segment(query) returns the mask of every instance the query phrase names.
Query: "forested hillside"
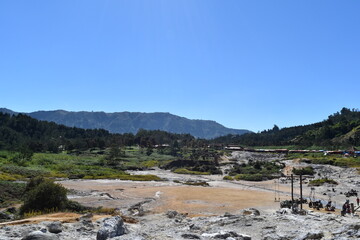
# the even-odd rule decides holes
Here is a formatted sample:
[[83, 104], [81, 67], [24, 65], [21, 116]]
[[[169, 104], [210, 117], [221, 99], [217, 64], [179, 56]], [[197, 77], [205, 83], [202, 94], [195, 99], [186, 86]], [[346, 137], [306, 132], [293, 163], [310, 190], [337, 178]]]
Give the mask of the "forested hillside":
[[104, 148], [116, 145], [119, 146], [126, 146], [139, 145], [143, 147], [152, 146], [158, 144], [177, 144], [186, 145], [191, 144], [195, 146], [198, 143], [202, 142], [202, 140], [196, 141], [194, 137], [188, 134], [173, 134], [162, 131], [152, 131], [140, 130], [136, 135], [132, 134], [112, 134], [105, 130], [101, 129], [83, 129], [72, 127], [68, 127], [51, 122], [41, 121], [32, 118], [26, 115], [21, 114], [13, 115], [0, 113], [0, 149], [17, 150], [25, 148], [37, 152], [41, 152], [45, 151], [56, 152], [63, 150], [67, 150], [97, 148]]
[[141, 147], [152, 147], [156, 145], [163, 144], [176, 147], [182, 146], [193, 147], [204, 147], [211, 143], [224, 145], [231, 144], [237, 144], [247, 146], [287, 146], [291, 145], [299, 147], [307, 147], [316, 146], [331, 147], [360, 146], [360, 110], [343, 108], [341, 111], [329, 116], [328, 119], [321, 122], [308, 125], [291, 127], [281, 129], [275, 125], [272, 129], [263, 131], [259, 133], [252, 133], [241, 135], [229, 135], [211, 140], [198, 139], [188, 134], [176, 134], [158, 130], [147, 130], [141, 129], [135, 134], [130, 133], [118, 134], [114, 134], [102, 129], [84, 129], [59, 125], [53, 122], [40, 121], [23, 114], [8, 114], [0, 113], [0, 149], [17, 150], [24, 148], [30, 149], [35, 152], [57, 152], [63, 150], [82, 150], [92, 148], [98, 148], [102, 149], [116, 145], [119, 146], [127, 146], [138, 145]]
[[249, 146], [283, 146], [292, 145], [308, 147], [313, 146], [335, 147], [340, 146], [360, 146], [360, 113], [358, 109], [351, 109], [343, 108], [341, 111], [329, 116], [327, 120], [309, 125], [290, 127], [281, 129], [276, 125], [271, 129], [263, 131], [259, 133], [252, 133], [239, 136], [233, 135], [229, 135], [217, 138], [212, 142], [226, 144], [237, 144]]
[[[227, 128], [220, 124], [214, 121], [204, 120], [193, 120], [167, 113], [158, 112], [154, 113], [128, 112], [117, 112], [113, 113], [97, 112], [88, 112], [84, 111], [78, 112], [73, 112], [61, 110], [57, 110], [55, 111], [39, 111], [28, 113], [22, 113], [39, 120], [50, 121], [70, 127], [76, 127], [86, 129], [103, 129], [107, 130], [111, 133], [129, 133], [136, 134], [140, 129], [153, 130], [159, 130], [179, 134], [190, 134], [195, 137], [209, 139], [230, 134], [240, 134], [251, 132], [247, 130]], [[0, 111], [14, 113], [14, 112], [8, 109], [0, 109]]]

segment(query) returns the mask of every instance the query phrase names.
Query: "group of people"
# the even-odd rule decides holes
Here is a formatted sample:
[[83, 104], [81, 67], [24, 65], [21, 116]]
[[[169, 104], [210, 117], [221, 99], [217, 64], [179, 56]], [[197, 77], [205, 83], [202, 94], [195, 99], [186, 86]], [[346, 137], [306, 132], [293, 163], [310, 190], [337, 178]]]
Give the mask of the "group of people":
[[[349, 200], [345, 200], [347, 201], [343, 204], [342, 209], [342, 210], [341, 214], [344, 215], [347, 213], [350, 214], [350, 213], [354, 213], [354, 208], [353, 204], [351, 204]], [[360, 200], [358, 196], [356, 200], [357, 206], [359, 206]]]
[[344, 215], [346, 213], [350, 214], [351, 213], [351, 209], [350, 205], [349, 200], [345, 200], [347, 201], [343, 204], [342, 209], [342, 215]]
[[335, 211], [335, 206], [332, 205], [332, 201], [329, 201], [325, 206], [325, 210], [328, 211]]

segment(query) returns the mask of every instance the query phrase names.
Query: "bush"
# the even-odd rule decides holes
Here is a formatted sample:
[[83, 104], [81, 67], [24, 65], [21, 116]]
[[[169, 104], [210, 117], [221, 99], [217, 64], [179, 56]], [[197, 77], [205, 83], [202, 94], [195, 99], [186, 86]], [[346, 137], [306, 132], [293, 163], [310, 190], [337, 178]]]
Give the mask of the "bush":
[[20, 175], [24, 177], [28, 177], [31, 178], [39, 176], [47, 176], [51, 173], [50, 172], [43, 170], [36, 169], [32, 169], [25, 167], [18, 166], [12, 165], [5, 165], [1, 166], [1, 168], [2, 171], [7, 173], [12, 174]]
[[314, 175], [315, 173], [314, 169], [311, 167], [307, 167], [303, 168], [298, 168], [300, 169], [293, 168], [292, 172], [296, 175]]
[[328, 184], [332, 184], [336, 185], [338, 184], [335, 180], [326, 178], [322, 178], [324, 179], [318, 179], [310, 181], [308, 185], [311, 186], [320, 186], [326, 183]]
[[210, 173], [209, 172], [205, 172], [193, 171], [183, 168], [179, 168], [175, 170], [174, 169], [174, 173], [180, 174], [184, 174], [199, 175], [210, 175]]
[[230, 169], [229, 174], [230, 176], [234, 176], [239, 174], [244, 175], [261, 175], [266, 176], [275, 175], [279, 175], [279, 171], [284, 167], [283, 165], [276, 162], [266, 162], [254, 161], [250, 162], [247, 164], [244, 163], [240, 165], [235, 165]]
[[75, 201], [68, 200], [66, 204], [66, 209], [74, 212], [83, 212], [88, 210], [91, 208], [82, 205], [79, 203]]
[[234, 180], [233, 177], [229, 176], [225, 176], [224, 175], [223, 180]]
[[239, 174], [234, 177], [237, 180], [254, 181], [263, 181], [263, 180], [268, 178], [268, 176], [265, 176], [261, 174]]
[[8, 207], [9, 206], [20, 201], [23, 194], [24, 194], [25, 188], [25, 184], [5, 181], [0, 181], [0, 208]]
[[55, 211], [58, 210], [64, 210], [67, 206], [68, 200], [66, 195], [67, 191], [62, 185], [56, 184], [52, 181], [48, 179], [40, 178], [34, 178], [28, 183], [26, 190], [27, 190], [25, 195], [24, 202], [20, 209], [20, 213], [23, 215], [25, 213], [35, 211], [43, 211], [45, 212], [51, 210]]

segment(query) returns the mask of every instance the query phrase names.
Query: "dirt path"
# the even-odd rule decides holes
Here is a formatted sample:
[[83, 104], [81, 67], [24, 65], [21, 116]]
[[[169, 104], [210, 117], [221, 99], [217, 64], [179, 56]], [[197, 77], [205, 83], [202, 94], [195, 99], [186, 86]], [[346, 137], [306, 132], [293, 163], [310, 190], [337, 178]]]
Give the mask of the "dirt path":
[[[10, 225], [29, 224], [33, 224], [45, 221], [59, 221], [63, 223], [69, 223], [78, 221], [78, 219], [81, 215], [80, 214], [63, 212], [59, 212], [59, 213], [46, 214], [29, 218], [25, 219], [8, 222], [6, 222], [0, 223], [0, 226], [5, 225]], [[95, 221], [102, 218], [108, 217], [110, 215], [94, 215], [91, 219]]]

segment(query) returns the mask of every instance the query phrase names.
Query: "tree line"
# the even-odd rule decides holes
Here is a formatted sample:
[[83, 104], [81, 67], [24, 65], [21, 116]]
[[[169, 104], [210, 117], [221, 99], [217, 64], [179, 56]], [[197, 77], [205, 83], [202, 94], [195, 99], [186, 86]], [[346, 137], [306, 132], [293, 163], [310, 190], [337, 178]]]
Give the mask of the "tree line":
[[242, 135], [229, 135], [217, 138], [211, 141], [214, 143], [225, 144], [237, 144], [247, 146], [282, 146], [293, 145], [307, 147], [316, 145], [317, 146], [331, 147], [344, 146], [360, 146], [360, 113], [358, 109], [353, 109], [343, 108], [341, 111], [329, 116], [325, 121], [307, 125], [290, 127], [280, 129], [276, 124], [272, 129], [267, 130], [257, 133], [250, 133]]
[[175, 134], [157, 130], [139, 130], [137, 134], [128, 133], [122, 134], [114, 134], [110, 133], [106, 130], [100, 129], [84, 129], [73, 127], [69, 127], [51, 122], [37, 120], [26, 115], [22, 114], [12, 115], [4, 113], [0, 113], [0, 149], [11, 150], [17, 151], [23, 149], [28, 149], [34, 152], [58, 152], [62, 150], [84, 150], [94, 148], [104, 149], [113, 146], [129, 146], [138, 145], [141, 147], [152, 147], [156, 145], [166, 144], [175, 145], [176, 147], [189, 146], [199, 146], [199, 144], [204, 144], [205, 140], [199, 140], [188, 134]]
[[353, 109], [343, 108], [341, 111], [329, 116], [326, 120], [317, 123], [301, 126], [289, 127], [281, 129], [276, 125], [271, 129], [256, 133], [250, 133], [242, 135], [229, 135], [209, 140], [195, 138], [189, 134], [176, 134], [158, 130], [147, 130], [141, 129], [135, 134], [130, 133], [120, 134], [114, 134], [102, 129], [84, 129], [73, 127], [69, 127], [51, 122], [37, 120], [26, 115], [22, 114], [12, 115], [4, 113], [0, 113], [0, 149], [12, 150], [17, 151], [23, 149], [27, 149], [34, 152], [58, 152], [64, 150], [84, 150], [94, 148], [104, 149], [114, 146], [129, 146], [138, 145], [144, 148], [151, 148], [157, 145], [167, 145], [175, 149], [183, 147], [198, 148], [203, 148], [209, 145], [224, 146], [230, 144], [235, 144], [247, 146], [278, 146], [295, 145], [300, 147], [317, 146], [331, 147], [344, 146], [360, 146], [360, 113], [358, 109]]

